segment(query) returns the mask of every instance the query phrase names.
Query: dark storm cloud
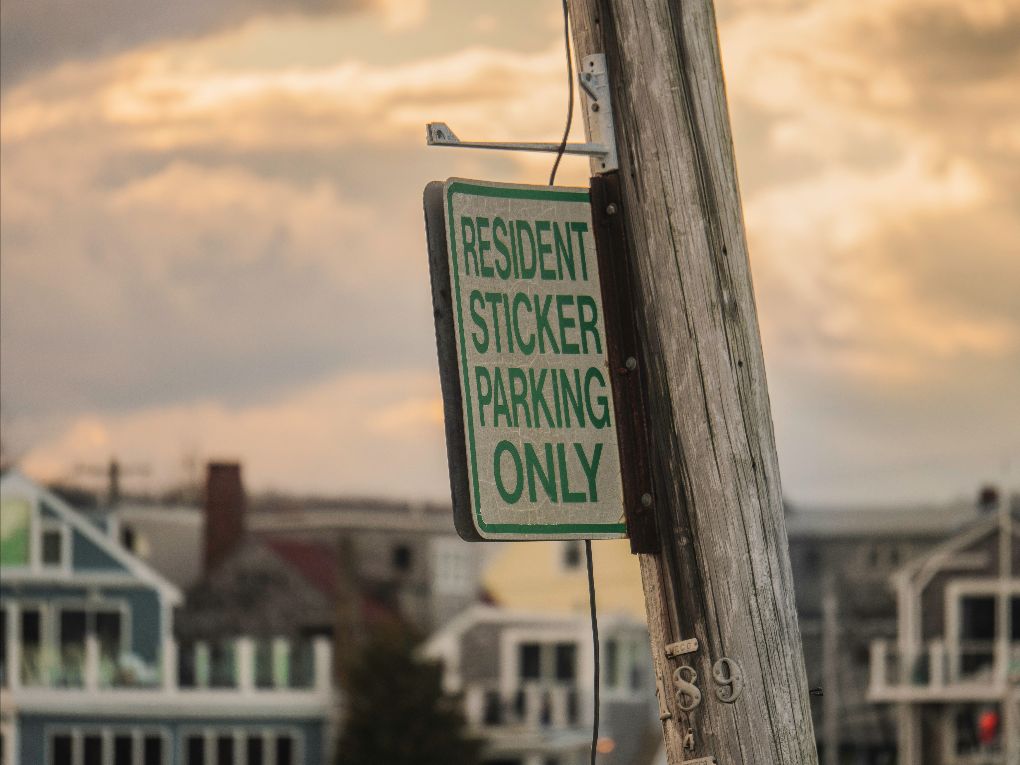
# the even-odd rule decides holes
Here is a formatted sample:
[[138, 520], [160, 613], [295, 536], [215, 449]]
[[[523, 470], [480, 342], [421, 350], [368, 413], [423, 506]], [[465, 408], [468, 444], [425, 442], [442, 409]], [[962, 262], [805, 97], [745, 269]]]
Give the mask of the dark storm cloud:
[[196, 37], [230, 28], [258, 16], [297, 14], [324, 14], [351, 10], [368, 5], [368, 0], [92, 0], [86, 2], [69, 2], [65, 0], [5, 0], [0, 7], [0, 84], [5, 88], [33, 73], [70, 60], [87, 60], [123, 52], [134, 47], [164, 40]]

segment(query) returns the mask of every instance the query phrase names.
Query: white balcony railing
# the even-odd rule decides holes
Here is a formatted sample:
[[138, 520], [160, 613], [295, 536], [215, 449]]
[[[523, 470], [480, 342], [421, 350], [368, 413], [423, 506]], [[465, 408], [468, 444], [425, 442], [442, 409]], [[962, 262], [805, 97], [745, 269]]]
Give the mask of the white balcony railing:
[[869, 696], [873, 701], [917, 700], [978, 701], [995, 699], [1001, 696], [1009, 685], [1020, 679], [1020, 644], [988, 641], [969, 641], [951, 645], [937, 640], [903, 652], [885, 640], [875, 640], [871, 646]]
[[259, 640], [240, 638], [220, 642], [196, 641], [183, 643], [167, 640], [155, 661], [148, 661], [131, 653], [113, 654], [103, 650], [98, 640], [89, 635], [83, 645], [61, 650], [8, 643], [0, 674], [3, 687], [11, 690], [32, 689], [98, 691], [130, 689], [188, 693], [193, 691], [328, 692], [332, 685], [332, 648], [328, 638], [294, 641], [283, 639]]
[[582, 702], [579, 689], [575, 685], [562, 682], [525, 682], [509, 694], [503, 694], [495, 683], [477, 683], [466, 686], [464, 695], [467, 721], [476, 728], [492, 731], [496, 729], [529, 730], [568, 729], [581, 727], [586, 724], [582, 719]]

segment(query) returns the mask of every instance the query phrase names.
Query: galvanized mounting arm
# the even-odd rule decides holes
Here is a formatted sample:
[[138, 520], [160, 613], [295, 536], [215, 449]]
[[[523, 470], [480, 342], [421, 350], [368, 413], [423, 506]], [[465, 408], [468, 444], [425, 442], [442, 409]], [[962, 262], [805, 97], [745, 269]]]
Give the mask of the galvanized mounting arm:
[[[586, 123], [589, 139], [588, 143], [566, 143], [564, 154], [582, 155], [591, 157], [593, 172], [600, 173], [618, 169], [618, 163], [609, 86], [604, 54], [593, 54], [584, 58], [578, 80], [582, 91], [586, 97], [582, 98], [587, 116]], [[526, 142], [464, 141], [458, 138], [445, 122], [432, 122], [427, 124], [427, 144], [431, 146], [443, 146], [513, 151], [556, 152], [560, 150], [560, 143]]]

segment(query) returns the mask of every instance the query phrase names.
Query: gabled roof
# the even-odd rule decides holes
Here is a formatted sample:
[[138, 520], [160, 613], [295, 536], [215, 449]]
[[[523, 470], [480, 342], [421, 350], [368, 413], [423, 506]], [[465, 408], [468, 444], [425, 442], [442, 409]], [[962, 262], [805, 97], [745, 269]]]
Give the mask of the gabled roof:
[[973, 501], [959, 501], [954, 503], [880, 506], [805, 507], [791, 506], [786, 515], [787, 535], [792, 539], [806, 538], [867, 537], [941, 537], [951, 534], [981, 517]]
[[57, 495], [15, 470], [11, 470], [0, 477], [0, 493], [31, 497], [38, 503], [43, 502], [61, 520], [127, 570], [132, 576], [156, 589], [169, 605], [179, 605], [183, 600], [181, 591], [172, 583], [122, 547], [119, 543], [90, 522], [77, 510]]
[[[540, 628], [577, 627], [583, 631], [588, 629], [590, 616], [586, 613], [563, 613], [524, 611], [483, 604], [476, 604], [464, 610], [437, 630], [426, 640], [421, 649], [425, 656], [441, 653], [455, 643], [470, 629], [479, 624], [504, 624], [511, 627], [523, 625], [536, 626]], [[599, 615], [600, 634], [605, 635], [626, 630], [648, 630], [644, 623], [625, 613], [607, 613]]]
[[334, 603], [290, 563], [257, 538], [247, 537], [214, 569], [188, 591], [186, 605], [177, 612], [176, 631], [182, 637], [199, 638], [241, 634], [267, 637], [296, 634], [304, 630], [328, 628], [334, 619]]
[[293, 568], [312, 586], [331, 599], [336, 595], [338, 581], [340, 574], [335, 553], [329, 546], [319, 543], [287, 538], [267, 536], [261, 539], [262, 543]]
[[[938, 545], [911, 559], [893, 573], [892, 577], [894, 581], [912, 577], [922, 572], [930, 573], [938, 569], [942, 563], [954, 553], [974, 544], [987, 536], [1001, 532], [1002, 518], [998, 512], [990, 512], [961, 529], [955, 534]], [[1013, 536], [1020, 536], [1020, 514], [1014, 508], [1009, 511], [1012, 520], [1011, 529]]]

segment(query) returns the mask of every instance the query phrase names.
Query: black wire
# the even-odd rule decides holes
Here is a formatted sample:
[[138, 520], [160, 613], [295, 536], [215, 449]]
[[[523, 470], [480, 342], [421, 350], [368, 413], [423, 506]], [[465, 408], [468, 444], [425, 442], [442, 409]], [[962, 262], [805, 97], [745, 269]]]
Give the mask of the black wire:
[[555, 185], [555, 179], [559, 165], [565, 151], [572, 122], [574, 98], [574, 88], [570, 41], [569, 17], [567, 0], [563, 0], [564, 32], [566, 55], [568, 90], [568, 103], [566, 124], [564, 131], [551, 172], [549, 182], [550, 187]]
[[[592, 739], [590, 753], [590, 764], [595, 765], [596, 760], [600, 713], [600, 655], [596, 601], [591, 540], [585, 540], [585, 549], [594, 658], [594, 703]], [[574, 92], [573, 71], [570, 44], [569, 12], [567, 0], [562, 0], [564, 23], [564, 35], [568, 88], [567, 116], [564, 131], [550, 175], [549, 186], [555, 185], [555, 178], [567, 144], [572, 123], [574, 100]]]
[[589, 600], [594, 656], [594, 705], [593, 728], [590, 761], [591, 765], [595, 765], [598, 737], [600, 709], [600, 656], [596, 602], [591, 541], [585, 539], [585, 547], [589, 595]]

